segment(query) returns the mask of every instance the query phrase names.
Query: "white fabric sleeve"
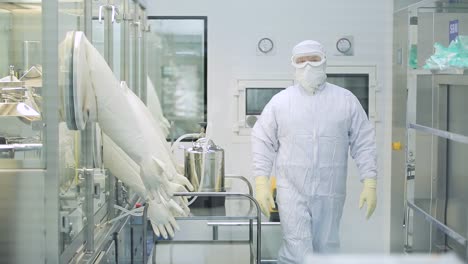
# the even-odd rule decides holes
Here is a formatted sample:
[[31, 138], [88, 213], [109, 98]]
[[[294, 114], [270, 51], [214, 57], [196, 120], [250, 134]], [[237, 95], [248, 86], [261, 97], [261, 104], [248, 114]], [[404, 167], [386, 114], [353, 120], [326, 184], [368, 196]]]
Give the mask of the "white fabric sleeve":
[[159, 98], [152, 82], [148, 75], [147, 78], [147, 94], [148, 108], [152, 114], [156, 121], [158, 121], [164, 136], [166, 137], [169, 135], [170, 129], [170, 124], [168, 120], [164, 117], [163, 112]]
[[350, 152], [353, 159], [354, 159], [359, 170], [361, 181], [367, 178], [377, 178], [377, 162], [375, 136], [375, 130], [368, 118], [358, 99], [353, 95], [350, 98], [350, 121], [349, 132]]
[[139, 172], [139, 167], [131, 158], [126, 155], [124, 151], [113, 142], [107, 135], [103, 133], [103, 153], [104, 163], [111, 173], [134, 191], [140, 195], [140, 197], [146, 197], [146, 190], [140, 177]]
[[[88, 40], [84, 39], [86, 49], [87, 69], [81, 70], [88, 70], [95, 95], [97, 104], [97, 119], [102, 129], [140, 168], [140, 176], [151, 199], [158, 198], [157, 192], [162, 191], [169, 195], [169, 178], [177, 172], [172, 162], [169, 148], [161, 130], [147, 108], [136, 95], [126, 87], [121, 87], [120, 83], [114, 76], [112, 71], [99, 53]], [[155, 160], [161, 161], [164, 166], [164, 174], [159, 170]]]
[[278, 127], [273, 104], [271, 101], [265, 107], [260, 117], [252, 130], [251, 140], [253, 161], [253, 174], [255, 177], [260, 176], [270, 176], [276, 157], [279, 145], [277, 134]]

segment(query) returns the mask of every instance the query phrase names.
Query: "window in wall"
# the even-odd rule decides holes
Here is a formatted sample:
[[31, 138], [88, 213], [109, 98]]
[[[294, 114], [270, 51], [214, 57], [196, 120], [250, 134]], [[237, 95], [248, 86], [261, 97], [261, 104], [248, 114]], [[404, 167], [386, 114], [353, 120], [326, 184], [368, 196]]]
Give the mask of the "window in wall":
[[273, 97], [275, 95], [286, 88], [246, 88], [246, 107], [245, 112], [246, 110], [246, 115], [261, 115], [264, 108], [269, 102]]
[[[168, 137], [174, 139], [186, 133], [200, 132], [200, 123], [207, 121], [207, 17], [159, 17], [149, 16], [148, 21], [151, 30], [148, 36], [147, 52], [148, 60], [148, 73], [151, 84], [147, 85], [150, 91], [152, 83], [155, 89], [147, 93], [155, 92], [160, 102], [163, 114], [172, 125], [171, 132]], [[148, 104], [155, 103], [148, 100]]]
[[334, 84], [347, 89], [353, 93], [358, 99], [361, 104], [367, 115], [369, 115], [369, 74], [338, 74], [332, 73], [334, 74], [327, 74], [327, 82]]

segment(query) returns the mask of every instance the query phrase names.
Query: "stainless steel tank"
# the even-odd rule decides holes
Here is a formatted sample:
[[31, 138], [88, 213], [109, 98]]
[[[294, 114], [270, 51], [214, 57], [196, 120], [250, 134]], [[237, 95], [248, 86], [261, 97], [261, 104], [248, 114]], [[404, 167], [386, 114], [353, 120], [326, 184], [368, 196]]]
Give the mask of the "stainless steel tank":
[[214, 144], [214, 142], [205, 138], [201, 138], [194, 143], [192, 148], [185, 149], [185, 175], [190, 181], [196, 191], [207, 192], [225, 192], [225, 183], [224, 154], [224, 150], [218, 146]]

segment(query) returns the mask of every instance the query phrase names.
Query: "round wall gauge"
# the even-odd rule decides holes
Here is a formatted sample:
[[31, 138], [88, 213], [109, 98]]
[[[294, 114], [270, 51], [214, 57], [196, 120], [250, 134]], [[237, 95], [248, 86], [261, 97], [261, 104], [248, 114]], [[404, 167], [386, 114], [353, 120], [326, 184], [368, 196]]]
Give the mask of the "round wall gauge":
[[340, 38], [336, 43], [336, 47], [339, 52], [344, 54], [349, 52], [351, 50], [352, 46], [352, 45], [351, 41], [347, 38]]
[[274, 45], [273, 41], [269, 38], [263, 38], [259, 40], [258, 45], [258, 49], [263, 53], [267, 53], [272, 51], [274, 46]]

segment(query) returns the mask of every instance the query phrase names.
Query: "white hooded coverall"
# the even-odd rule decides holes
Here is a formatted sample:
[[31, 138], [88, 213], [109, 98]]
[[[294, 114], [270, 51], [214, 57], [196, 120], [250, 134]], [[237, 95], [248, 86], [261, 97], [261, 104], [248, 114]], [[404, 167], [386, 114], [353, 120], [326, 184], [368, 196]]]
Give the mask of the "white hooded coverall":
[[374, 130], [357, 98], [348, 90], [329, 83], [323, 83], [314, 95], [308, 93], [299, 85], [292, 86], [274, 96], [264, 109], [252, 132], [252, 139], [254, 176], [270, 176], [273, 164], [276, 164], [277, 187], [277, 196], [283, 236], [283, 244], [279, 254], [279, 263], [300, 263], [307, 254], [312, 252], [325, 253], [336, 252], [339, 247], [339, 226], [346, 194], [346, 185], [348, 150], [356, 162], [362, 180], [376, 177], [376, 151]]

